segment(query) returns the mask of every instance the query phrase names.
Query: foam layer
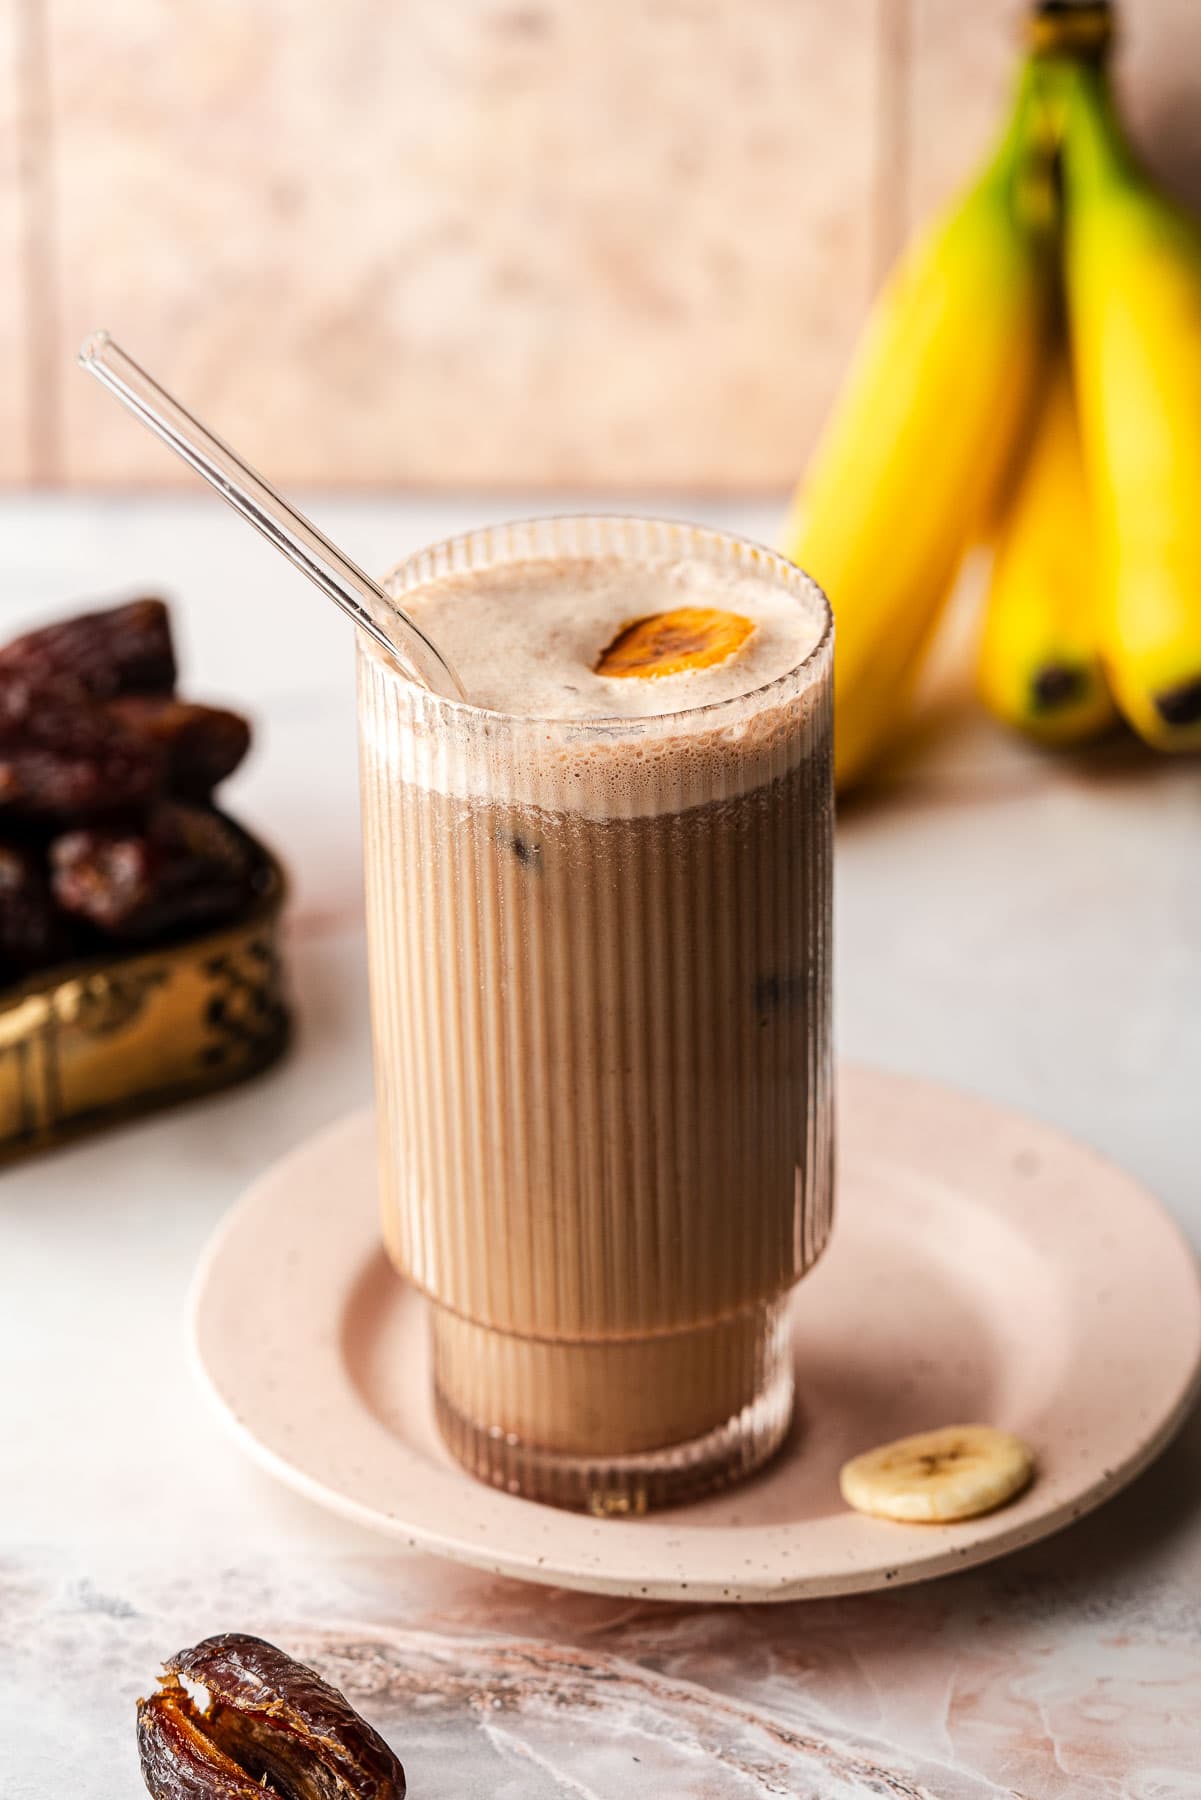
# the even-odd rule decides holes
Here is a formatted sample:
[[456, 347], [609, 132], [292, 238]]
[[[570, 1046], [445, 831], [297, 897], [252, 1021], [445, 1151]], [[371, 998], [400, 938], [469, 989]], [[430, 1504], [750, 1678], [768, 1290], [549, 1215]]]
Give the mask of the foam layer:
[[[809, 755], [829, 755], [829, 641], [812, 665], [805, 661], [821, 637], [828, 616], [819, 591], [796, 570], [773, 574], [702, 556], [667, 559], [598, 554], [509, 561], [435, 576], [404, 589], [403, 603], [456, 665], [473, 704], [447, 702], [414, 687], [367, 639], [360, 642], [360, 729], [366, 781], [398, 782], [501, 807], [532, 807], [602, 819], [676, 813], [767, 785]], [[592, 665], [618, 632], [633, 619], [683, 606], [723, 609], [754, 620], [750, 638], [725, 662], [653, 679], [598, 676]]]
[[[823, 619], [777, 582], [741, 568], [695, 559], [643, 563], [613, 556], [593, 559], [519, 562], [440, 579], [405, 596], [406, 607], [455, 665], [473, 705], [527, 718], [634, 718], [673, 713], [731, 699], [766, 685], [802, 661], [819, 639]], [[755, 628], [742, 648], [719, 664], [654, 679], [606, 677], [594, 674], [594, 663], [619, 631], [635, 619], [684, 606], [716, 608], [751, 618]]]

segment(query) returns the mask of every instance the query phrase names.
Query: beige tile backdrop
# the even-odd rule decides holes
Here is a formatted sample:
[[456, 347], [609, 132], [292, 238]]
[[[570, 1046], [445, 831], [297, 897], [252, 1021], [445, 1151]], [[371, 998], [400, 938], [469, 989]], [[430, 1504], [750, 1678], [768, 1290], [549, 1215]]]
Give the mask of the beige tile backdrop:
[[13, 0], [0, 0], [0, 365], [6, 373], [0, 377], [0, 482], [11, 484], [29, 480], [34, 474], [35, 442], [30, 428], [31, 350], [25, 223], [28, 213], [26, 201], [30, 170], [21, 163], [34, 128], [28, 109], [37, 92], [36, 80], [27, 79], [29, 58], [22, 28], [26, 23]]
[[[0, 0], [0, 254], [10, 275], [0, 297], [0, 347], [24, 378], [0, 385], [0, 481], [159, 485], [188, 476], [70, 364], [74, 346], [103, 323], [285, 484], [780, 488], [803, 462], [877, 277], [910, 225], [955, 184], [995, 127], [1012, 64], [1018, 4], [1009, 0], [482, 0]], [[1132, 2], [1124, 72], [1137, 122], [1171, 180], [1194, 187], [1201, 158], [1201, 0]]]

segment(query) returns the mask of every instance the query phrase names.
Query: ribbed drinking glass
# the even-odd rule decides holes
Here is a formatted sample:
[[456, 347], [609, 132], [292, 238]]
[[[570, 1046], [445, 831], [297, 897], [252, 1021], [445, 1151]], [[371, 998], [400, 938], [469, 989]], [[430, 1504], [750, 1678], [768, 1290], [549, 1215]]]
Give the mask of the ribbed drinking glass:
[[827, 1243], [832, 1205], [832, 1087], [830, 1029], [832, 624], [821, 592], [788, 561], [729, 535], [663, 522], [602, 518], [543, 521], [475, 533], [420, 553], [384, 584], [405, 605], [426, 583], [518, 561], [551, 564], [570, 610], [573, 567], [599, 556], [650, 565], [684, 557], [744, 568], [781, 586], [806, 613], [815, 646], [796, 667], [751, 694], [671, 715], [597, 720], [511, 717], [419, 689], [365, 637], [360, 637], [359, 700], [371, 991], [384, 1237], [395, 1264], [430, 1299], [436, 1414], [450, 1451], [480, 1477], [527, 1497], [604, 1512], [632, 1512], [689, 1497], [759, 1466], [781, 1442], [793, 1409], [788, 1296]]

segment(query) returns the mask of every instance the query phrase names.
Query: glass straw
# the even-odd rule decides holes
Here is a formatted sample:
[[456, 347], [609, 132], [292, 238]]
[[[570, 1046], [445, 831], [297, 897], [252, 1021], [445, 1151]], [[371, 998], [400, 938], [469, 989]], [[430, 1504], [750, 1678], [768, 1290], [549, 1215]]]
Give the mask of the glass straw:
[[379, 585], [119, 347], [105, 331], [86, 339], [79, 352], [79, 363], [118, 398], [335, 603], [416, 682], [447, 698], [467, 698], [453, 667], [422, 630]]

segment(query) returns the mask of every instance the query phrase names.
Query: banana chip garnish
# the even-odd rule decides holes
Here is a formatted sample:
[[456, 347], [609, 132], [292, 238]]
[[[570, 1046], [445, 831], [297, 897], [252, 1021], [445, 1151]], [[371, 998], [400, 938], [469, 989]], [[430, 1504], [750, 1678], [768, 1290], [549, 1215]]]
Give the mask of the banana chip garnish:
[[718, 609], [684, 607], [639, 618], [625, 626], [600, 655], [593, 672], [605, 677], [653, 679], [711, 666], [724, 661], [740, 649], [755, 629], [754, 622], [744, 616]]
[[989, 1426], [967, 1425], [939, 1429], [906, 1437], [859, 1455], [846, 1463], [840, 1473], [840, 1490], [847, 1504], [863, 1513], [904, 1522], [935, 1523], [968, 1519], [997, 1509], [1025, 1489], [1034, 1475], [1033, 1456], [1027, 1446], [1016, 1436]]

